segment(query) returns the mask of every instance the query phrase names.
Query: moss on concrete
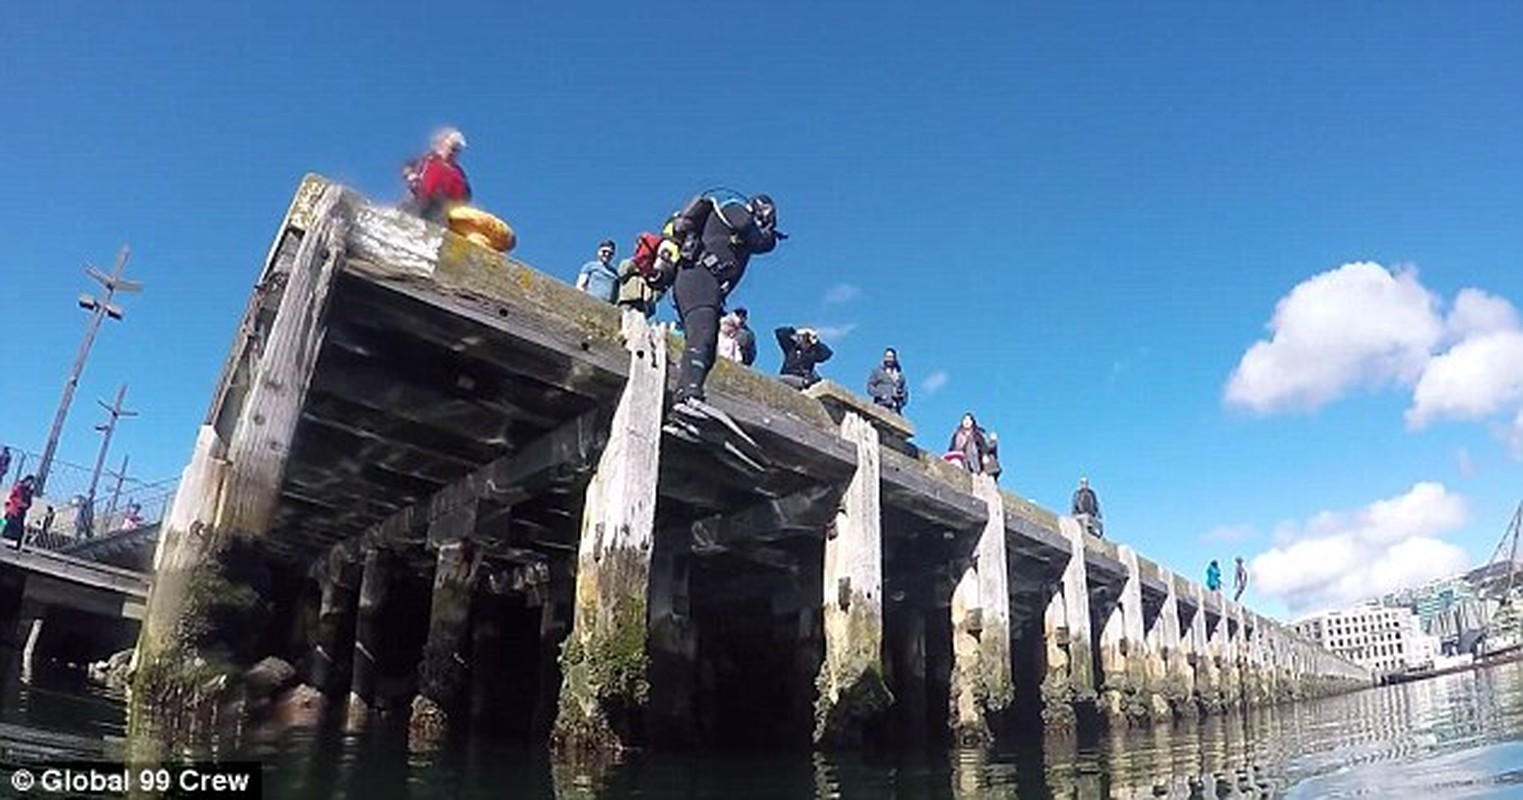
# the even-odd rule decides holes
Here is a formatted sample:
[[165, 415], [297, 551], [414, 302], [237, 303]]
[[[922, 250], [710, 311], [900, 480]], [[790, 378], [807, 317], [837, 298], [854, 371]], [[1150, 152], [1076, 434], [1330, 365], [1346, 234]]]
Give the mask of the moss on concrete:
[[1198, 710], [1193, 700], [1192, 689], [1192, 681], [1178, 674], [1169, 674], [1164, 677], [1157, 688], [1157, 694], [1166, 701], [1172, 712], [1173, 716], [1183, 717], [1195, 714]]
[[1015, 700], [1015, 688], [1009, 659], [1010, 637], [1008, 628], [1001, 628], [986, 621], [980, 642], [981, 662], [975, 696], [986, 715], [1001, 713], [1008, 709]]
[[[1093, 653], [1091, 643], [1079, 639], [1069, 638], [1067, 646], [1069, 665], [1078, 664], [1093, 665]], [[1093, 703], [1096, 699], [1096, 689], [1092, 686], [1085, 686], [1073, 685], [1075, 703]], [[1070, 674], [1075, 670], [1070, 665]], [[1093, 671], [1092, 665], [1089, 671]]]
[[1041, 715], [1045, 726], [1050, 732], [1062, 732], [1074, 729], [1077, 721], [1075, 710], [1076, 693], [1073, 688], [1070, 675], [1066, 669], [1049, 670], [1041, 685], [1040, 691], [1042, 703]]
[[551, 743], [558, 755], [576, 759], [615, 755], [634, 745], [632, 739], [650, 695], [647, 617], [648, 561], [643, 553], [628, 549], [605, 550], [600, 560], [584, 558], [580, 565], [576, 627], [563, 643], [560, 659], [563, 678]]
[[[865, 726], [888, 709], [894, 701], [884, 678], [881, 657], [883, 634], [881, 613], [862, 592], [852, 591], [841, 635], [827, 642], [827, 654], [816, 677], [816, 695], [813, 738], [817, 745], [825, 749], [855, 747], [861, 744]], [[827, 632], [833, 623], [826, 618]]]
[[228, 537], [217, 547], [206, 547], [200, 559], [181, 569], [156, 575], [156, 602], [150, 604], [150, 613], [163, 616], [154, 625], [145, 624], [129, 695], [129, 738], [161, 739], [170, 748], [194, 745], [204, 732], [201, 717], [239, 699], [242, 689], [242, 674], [264, 654], [257, 651], [272, 611], [271, 582], [265, 551], [258, 541], [247, 537]]

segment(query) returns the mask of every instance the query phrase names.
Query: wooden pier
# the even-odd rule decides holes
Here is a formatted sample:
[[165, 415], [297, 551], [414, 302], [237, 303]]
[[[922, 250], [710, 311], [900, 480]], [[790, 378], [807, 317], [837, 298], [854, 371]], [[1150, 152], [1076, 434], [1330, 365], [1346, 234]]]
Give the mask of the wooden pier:
[[769, 462], [759, 473], [717, 447], [691, 445], [661, 432], [680, 339], [543, 274], [311, 175], [301, 185], [265, 262], [160, 540], [153, 586], [136, 657], [133, 731], [183, 740], [231, 719], [260, 715], [309, 722], [334, 714], [350, 727], [406, 722], [415, 747], [429, 748], [451, 735], [495, 734], [551, 744], [564, 756], [613, 753], [630, 746], [847, 747], [943, 740], [986, 744], [1013, 719], [1038, 720], [1058, 732], [1093, 714], [1123, 726], [1370, 686], [1368, 672], [1140, 556], [914, 447], [908, 423], [835, 386], [804, 393], [723, 359], [709, 379], [709, 398], [759, 443]]

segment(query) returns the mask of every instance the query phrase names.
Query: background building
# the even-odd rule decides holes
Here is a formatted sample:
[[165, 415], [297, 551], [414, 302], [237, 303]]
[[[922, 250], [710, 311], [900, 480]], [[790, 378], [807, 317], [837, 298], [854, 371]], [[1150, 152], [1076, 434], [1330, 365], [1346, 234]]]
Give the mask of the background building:
[[1511, 563], [1503, 561], [1386, 595], [1382, 599], [1382, 605], [1410, 609], [1418, 618], [1423, 632], [1439, 639], [1444, 654], [1472, 652], [1486, 624], [1498, 610], [1498, 600], [1507, 590], [1506, 582]]
[[1298, 621], [1293, 626], [1298, 633], [1347, 658], [1377, 673], [1387, 673], [1428, 665], [1440, 651], [1439, 639], [1424, 632], [1419, 617], [1407, 608], [1383, 606], [1372, 602], [1345, 610], [1326, 612]]

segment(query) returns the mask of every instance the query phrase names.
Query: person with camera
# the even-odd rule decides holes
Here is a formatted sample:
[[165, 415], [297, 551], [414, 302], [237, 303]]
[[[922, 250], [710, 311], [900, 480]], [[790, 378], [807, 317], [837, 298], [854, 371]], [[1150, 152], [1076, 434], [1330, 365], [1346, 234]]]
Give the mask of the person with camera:
[[781, 381], [794, 388], [802, 390], [816, 383], [821, 379], [816, 370], [817, 365], [831, 359], [833, 351], [819, 339], [817, 332], [810, 328], [794, 328], [787, 325], [775, 329], [775, 335], [783, 354], [783, 362], [780, 372]]

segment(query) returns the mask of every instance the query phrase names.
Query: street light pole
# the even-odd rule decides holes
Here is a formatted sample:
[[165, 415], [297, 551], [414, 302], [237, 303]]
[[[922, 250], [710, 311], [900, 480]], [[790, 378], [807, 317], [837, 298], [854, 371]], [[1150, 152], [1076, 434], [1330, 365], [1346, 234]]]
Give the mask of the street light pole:
[[113, 404], [108, 405], [101, 401], [97, 401], [109, 414], [108, 422], [94, 426], [103, 433], [103, 440], [94, 467], [86, 499], [92, 512], [98, 483], [117, 423], [123, 417], [137, 416], [137, 412], [125, 410], [122, 406], [128, 386], [124, 383], [119, 389]]
[[118, 504], [126, 475], [130, 456], [124, 455], [120, 469], [110, 476], [115, 478], [115, 485], [112, 493], [111, 500], [106, 513], [107, 518], [114, 513]]
[[130, 293], [140, 291], [141, 284], [122, 277], [130, 251], [127, 246], [123, 246], [116, 260], [112, 273], [107, 275], [92, 267], [87, 267], [86, 274], [105, 289], [103, 299], [87, 294], [79, 295], [79, 306], [91, 312], [91, 317], [65, 387], [36, 473], [35, 492], [40, 496], [44, 494], [47, 480], [70, 406], [87, 358], [102, 320], [106, 317], [119, 320], [123, 318], [124, 311], [112, 302], [117, 292]]

